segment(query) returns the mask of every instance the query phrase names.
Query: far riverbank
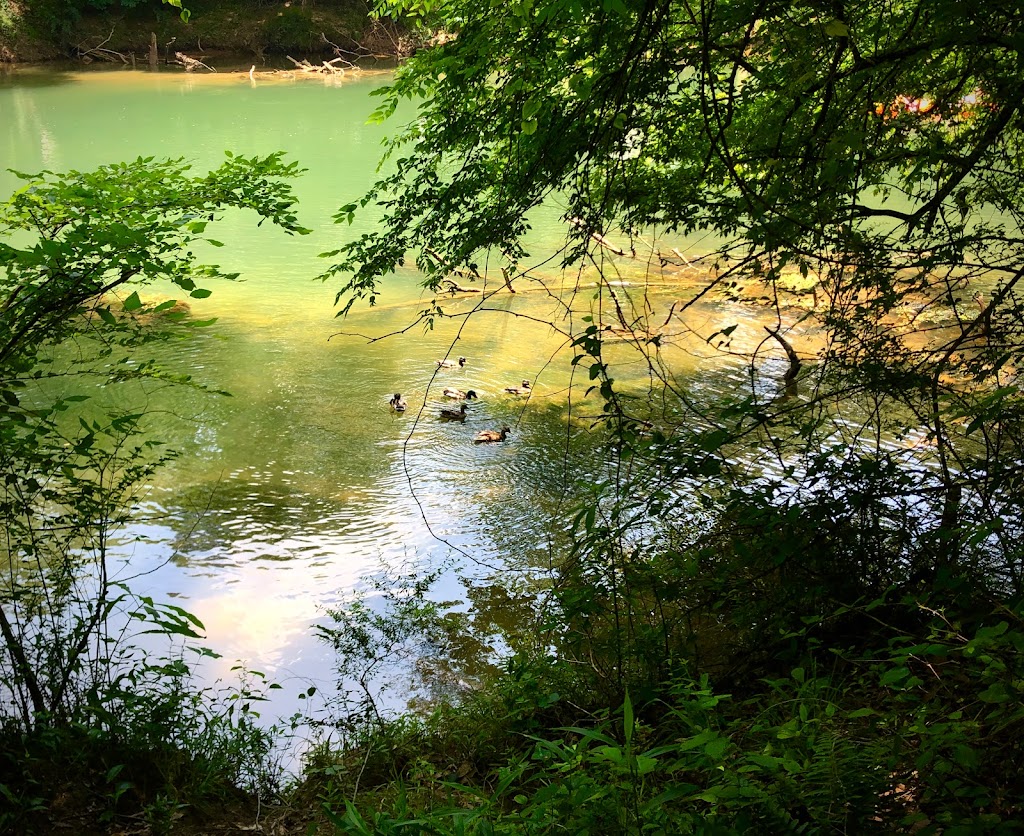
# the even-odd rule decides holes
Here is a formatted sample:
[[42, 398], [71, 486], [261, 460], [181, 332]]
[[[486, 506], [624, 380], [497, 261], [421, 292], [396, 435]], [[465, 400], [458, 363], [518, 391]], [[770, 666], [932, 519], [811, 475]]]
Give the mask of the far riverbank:
[[197, 0], [185, 3], [191, 13], [188, 22], [182, 20], [178, 9], [156, 0], [146, 0], [132, 8], [115, 7], [102, 12], [76, 9], [72, 4], [55, 2], [33, 3], [31, 9], [17, 0], [0, 0], [0, 62], [17, 63], [70, 59], [128, 65], [149, 62], [154, 45], [159, 63], [174, 63], [176, 51], [200, 61], [223, 55], [247, 56], [257, 66], [277, 63], [288, 55], [300, 60], [344, 59], [349, 61], [403, 57], [422, 45], [422, 40], [399, 22], [371, 18], [368, 4], [359, 0], [339, 0], [315, 5], [297, 2], [258, 3], [251, 0]]

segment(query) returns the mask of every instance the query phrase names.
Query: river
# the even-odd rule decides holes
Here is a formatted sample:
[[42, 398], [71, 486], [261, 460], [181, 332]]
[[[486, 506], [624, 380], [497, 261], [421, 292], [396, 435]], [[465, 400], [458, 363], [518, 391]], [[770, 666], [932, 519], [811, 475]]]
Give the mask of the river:
[[[384, 126], [366, 124], [377, 101], [368, 94], [389, 79], [388, 73], [367, 72], [336, 80], [167, 72], [30, 70], [0, 78], [0, 145], [3, 167], [23, 171], [86, 169], [139, 156], [186, 157], [199, 173], [220, 164], [226, 149], [245, 156], [281, 150], [308, 170], [296, 183], [300, 220], [313, 234], [293, 238], [234, 214], [209, 231], [227, 246], [203, 255], [242, 275], [238, 282], [214, 284], [211, 298], [191, 301], [193, 315], [218, 321], [189, 341], [175, 342], [163, 360], [231, 398], [182, 389], [145, 391], [146, 404], [158, 417], [152, 431], [182, 454], [156, 477], [123, 546], [119, 573], [136, 593], [182, 605], [206, 625], [206, 644], [222, 656], [203, 671], [207, 681], [231, 680], [239, 663], [281, 685], [263, 711], [282, 718], [310, 705], [299, 698], [311, 686], [332, 695], [335, 661], [312, 627], [329, 622], [324, 609], [347, 601], [367, 576], [447, 567], [432, 595], [463, 601], [467, 578], [485, 583], [516, 568], [546, 564], [553, 544], [564, 538], [577, 480], [594, 483], [610, 464], [600, 433], [590, 430], [601, 403], [584, 399], [585, 370], [574, 385], [565, 335], [542, 321], [565, 316], [562, 291], [495, 296], [487, 310], [373, 343], [364, 338], [403, 329], [424, 305], [419, 274], [411, 268], [389, 279], [377, 309], [358, 308], [345, 320], [335, 319], [335, 286], [314, 281], [325, 265], [317, 255], [370, 228], [377, 218], [371, 208], [351, 227], [336, 226], [330, 218], [340, 205], [359, 198], [373, 182], [384, 136], [414, 114], [411, 108]], [[566, 240], [566, 229], [555, 206], [536, 219], [533, 252], [539, 262]], [[443, 386], [477, 390], [465, 424], [438, 421]], [[618, 380], [646, 385], [649, 369], [635, 356], [617, 369]], [[505, 444], [473, 445], [473, 434], [507, 425], [512, 429]], [[535, 381], [530, 399], [502, 393], [523, 379]], [[411, 405], [403, 415], [390, 411], [387, 399], [400, 391]], [[439, 372], [436, 359], [466, 356], [466, 367]], [[699, 359], [679, 350], [675, 370], [685, 374]], [[468, 313], [478, 296], [450, 301], [453, 314]], [[0, 172], [0, 191], [8, 195], [19, 183], [7, 170]], [[105, 390], [96, 399], [130, 397]]]

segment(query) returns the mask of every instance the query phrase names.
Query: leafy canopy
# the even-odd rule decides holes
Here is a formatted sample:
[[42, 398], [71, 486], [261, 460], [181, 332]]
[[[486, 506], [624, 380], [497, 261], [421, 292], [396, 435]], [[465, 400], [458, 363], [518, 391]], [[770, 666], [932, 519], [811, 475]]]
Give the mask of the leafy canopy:
[[[0, 560], [6, 568], [0, 586], [0, 633], [4, 640], [0, 669], [23, 729], [44, 722], [64, 723], [81, 720], [86, 702], [103, 702], [96, 689], [117, 678], [113, 669], [132, 652], [106, 631], [111, 613], [131, 607], [130, 593], [108, 573], [109, 552], [116, 532], [128, 522], [154, 469], [173, 456], [146, 430], [145, 408], [102, 411], [75, 377], [85, 374], [106, 385], [143, 378], [190, 382], [189, 374], [170, 373], [140, 353], [141, 346], [162, 336], [175, 322], [195, 326], [208, 324], [175, 311], [176, 300], [144, 302], [137, 288], [161, 281], [197, 300], [211, 294], [202, 282], [236, 275], [198, 262], [192, 248], [201, 241], [220, 246], [206, 235], [207, 226], [227, 209], [249, 209], [291, 233], [307, 232], [297, 223], [289, 181], [300, 169], [277, 154], [253, 159], [230, 155], [218, 169], [196, 177], [181, 160], [139, 159], [86, 172], [19, 174], [25, 185], [0, 206]], [[194, 636], [191, 616], [179, 609], [150, 603], [134, 611], [162, 632]]]
[[[652, 466], [671, 481], [744, 472], [747, 481], [763, 472], [749, 451], [770, 449], [781, 476], [758, 484], [784, 506], [816, 502], [826, 520], [866, 513], [879, 527], [864, 544], [863, 566], [878, 566], [880, 544], [918, 580], [965, 558], [963, 548], [976, 548], [973, 565], [1001, 565], [1000, 580], [1022, 588], [1017, 551], [1021, 398], [1015, 377], [1024, 353], [1018, 286], [1024, 275], [1022, 128], [1024, 33], [1017, 3], [968, 4], [955, 0], [856, 0], [844, 4], [739, 0], [515, 0], [485, 3], [452, 0], [408, 9], [428, 14], [447, 34], [400, 69], [373, 118], [388, 118], [403, 98], [419, 102], [419, 118], [405, 126], [388, 147], [389, 171], [363, 199], [339, 210], [341, 222], [372, 201], [384, 206], [383, 224], [332, 253], [326, 277], [341, 276], [342, 314], [359, 298], [374, 303], [379, 282], [412, 255], [435, 293], [454, 269], [479, 274], [481, 264], [499, 263], [508, 276], [539, 276], [526, 262], [527, 212], [545, 201], [565, 207], [564, 264], [631, 269], [639, 276], [695, 265], [670, 249], [676, 235], [702, 232], [707, 252], [692, 252], [704, 280], [671, 307], [664, 324], [681, 322], [698, 301], [760, 298], [776, 325], [732, 352], [746, 355], [752, 385], [723, 404], [698, 403], [657, 357], [666, 330], [655, 323], [575, 319], [576, 363], [588, 358], [610, 415], [623, 415], [601, 348], [613, 329], [626, 330], [651, 364], [652, 379], [677, 395], [672, 413], [658, 417]], [[789, 360], [787, 399], [764, 384], [763, 358], [769, 346], [784, 347]], [[736, 325], [724, 306], [718, 326], [701, 334], [728, 347]], [[617, 262], [606, 245], [610, 234], [629, 237]], [[912, 432], [925, 439], [920, 449], [889, 443]], [[598, 283], [606, 309], [620, 311], [610, 285]], [[649, 248], [646, 263], [634, 254], [651, 235], [666, 241]], [[791, 292], [801, 281], [814, 303]]]

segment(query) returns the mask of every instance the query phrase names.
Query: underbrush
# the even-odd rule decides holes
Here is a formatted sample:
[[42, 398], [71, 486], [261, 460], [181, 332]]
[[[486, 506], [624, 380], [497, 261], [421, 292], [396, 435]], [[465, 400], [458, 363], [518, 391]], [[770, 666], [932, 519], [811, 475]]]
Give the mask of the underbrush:
[[54, 724], [41, 717], [29, 731], [11, 720], [0, 731], [0, 832], [32, 834], [64, 830], [81, 834], [122, 832], [128, 826], [141, 833], [202, 832], [202, 821], [230, 816], [236, 822], [252, 819], [252, 811], [279, 793], [284, 779], [276, 750], [286, 729], [262, 727], [254, 705], [263, 699], [259, 675], [247, 674], [233, 687], [194, 689], [189, 668], [179, 661], [141, 668], [124, 676], [110, 691], [94, 698], [77, 719]]
[[[512, 655], [497, 675], [454, 701], [438, 702], [430, 712], [385, 719], [369, 713], [345, 725], [343, 741], [326, 741], [308, 754], [302, 779], [285, 787], [282, 772], [272, 767], [273, 744], [288, 730], [257, 727], [258, 687], [248, 684], [217, 692], [188, 690], [185, 668], [158, 666], [125, 681], [78, 720], [58, 727], [40, 723], [30, 733], [9, 726], [0, 736], [0, 828], [11, 833], [46, 833], [59, 825], [79, 833], [195, 833], [271, 821], [277, 833], [447, 834], [840, 833], [1014, 833], [1024, 826], [1020, 789], [1024, 782], [1024, 606], [1000, 603], [967, 614], [906, 598], [840, 608], [787, 637], [789, 650], [755, 676], [749, 665], [713, 676], [678, 657], [666, 660], [667, 677], [658, 684], [625, 680], [617, 692], [604, 669], [537, 652]], [[832, 620], [873, 628], [838, 642]]]
[[[312, 755], [293, 803], [320, 807], [325, 827], [348, 833], [585, 834], [695, 833], [1011, 833], [1024, 825], [1019, 787], [1024, 785], [1024, 706], [1024, 610], [998, 605], [965, 627], [953, 614], [932, 609], [917, 633], [894, 629], [879, 618], [868, 645], [824, 646], [814, 640], [815, 625], [802, 631], [803, 663], [778, 674], [719, 682], [678, 662], [672, 674], [641, 703], [627, 687], [616, 704], [601, 704], [593, 670], [548, 657], [514, 658], [495, 682], [425, 717], [370, 723], [340, 751], [325, 747]], [[906, 600], [895, 603], [879, 601], [857, 608], [859, 616], [923, 612], [917, 602]]]

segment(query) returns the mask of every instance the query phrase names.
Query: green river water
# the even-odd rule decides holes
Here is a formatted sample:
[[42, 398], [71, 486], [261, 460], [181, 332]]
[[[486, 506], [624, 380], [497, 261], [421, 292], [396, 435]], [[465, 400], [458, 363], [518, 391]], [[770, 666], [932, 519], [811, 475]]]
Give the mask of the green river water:
[[[238, 215], [209, 230], [227, 246], [208, 257], [241, 275], [240, 282], [215, 284], [211, 298], [193, 301], [193, 314], [218, 321], [192, 340], [175, 343], [166, 363], [234, 396], [229, 398], [179, 389], [150, 391], [146, 402], [161, 415], [153, 429], [182, 455], [157, 475], [131, 535], [147, 538], [128, 547], [120, 572], [136, 592], [174, 601], [197, 615], [207, 627], [207, 644], [223, 655], [206, 673], [214, 679], [241, 662], [284, 685], [270, 711], [287, 716], [308, 684], [329, 691], [333, 679], [331, 652], [316, 640], [311, 626], [324, 618], [323, 608], [344, 601], [364, 576], [382, 571], [438, 566], [450, 559], [475, 578], [491, 576], [495, 568], [546, 562], [548, 545], [566, 532], [576, 478], [600, 479], [609, 465], [599, 433], [587, 429], [601, 404], [585, 402], [586, 373], [573, 390], [573, 421], [567, 420], [571, 352], [555, 329], [503, 311], [548, 319], [560, 309], [546, 292], [496, 296], [490, 311], [375, 343], [337, 332], [379, 335], [405, 327], [423, 306], [418, 274], [411, 269], [390, 279], [377, 309], [358, 308], [345, 322], [334, 317], [335, 287], [313, 281], [325, 264], [317, 256], [375, 222], [370, 210], [352, 227], [333, 225], [331, 214], [371, 186], [385, 133], [398, 127], [365, 123], [376, 102], [368, 93], [388, 80], [387, 74], [368, 73], [338, 81], [115, 71], [81, 73], [32, 70], [0, 77], [0, 168], [24, 171], [81, 169], [142, 156], [185, 156], [199, 172], [218, 165], [225, 149], [248, 156], [281, 150], [309, 170], [296, 184], [300, 221], [314, 233], [293, 238]], [[442, 387], [452, 384], [481, 393], [464, 425], [437, 421]], [[566, 231], [555, 207], [537, 218], [534, 256], [538, 262], [565, 240]], [[474, 433], [506, 424], [513, 428], [508, 443], [475, 446]], [[646, 383], [644, 363], [630, 360], [619, 367], [617, 378]], [[501, 393], [525, 377], [537, 382], [529, 401]], [[452, 573], [441, 580], [438, 595], [458, 599], [465, 592]], [[438, 372], [435, 360], [449, 355], [469, 358], [462, 370]], [[393, 392], [403, 392], [411, 406], [406, 414], [393, 414], [386, 403]], [[673, 359], [684, 374], [698, 359], [680, 350]], [[8, 195], [19, 183], [3, 170], [0, 191]], [[466, 312], [475, 299], [451, 301], [451, 312]], [[585, 314], [588, 294], [576, 306]]]

